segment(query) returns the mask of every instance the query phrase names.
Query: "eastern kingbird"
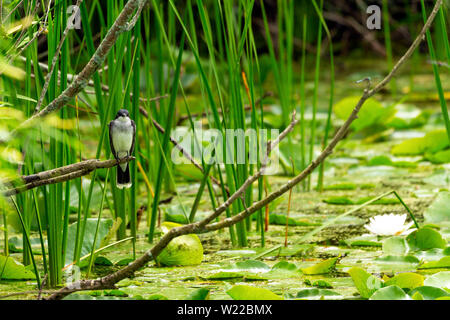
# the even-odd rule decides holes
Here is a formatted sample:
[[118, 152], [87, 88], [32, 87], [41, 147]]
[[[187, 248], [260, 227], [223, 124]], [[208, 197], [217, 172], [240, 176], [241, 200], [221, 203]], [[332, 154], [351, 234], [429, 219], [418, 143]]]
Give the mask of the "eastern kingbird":
[[[129, 112], [124, 109], [120, 109], [117, 113], [116, 118], [109, 123], [109, 128], [110, 148], [115, 158], [118, 161], [131, 155], [134, 149], [136, 128], [135, 123], [129, 116]], [[128, 188], [132, 185], [130, 177], [129, 166], [129, 162], [120, 164], [117, 168], [117, 175], [116, 185], [118, 189]]]

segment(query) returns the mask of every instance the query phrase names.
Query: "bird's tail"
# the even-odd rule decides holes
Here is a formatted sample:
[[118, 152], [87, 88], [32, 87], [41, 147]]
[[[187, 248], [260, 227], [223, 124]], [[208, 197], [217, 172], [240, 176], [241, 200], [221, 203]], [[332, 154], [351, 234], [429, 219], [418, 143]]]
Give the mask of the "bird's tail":
[[117, 166], [117, 176], [116, 185], [118, 189], [128, 188], [132, 186], [130, 175], [129, 164], [127, 163], [125, 168], [122, 168], [122, 166]]

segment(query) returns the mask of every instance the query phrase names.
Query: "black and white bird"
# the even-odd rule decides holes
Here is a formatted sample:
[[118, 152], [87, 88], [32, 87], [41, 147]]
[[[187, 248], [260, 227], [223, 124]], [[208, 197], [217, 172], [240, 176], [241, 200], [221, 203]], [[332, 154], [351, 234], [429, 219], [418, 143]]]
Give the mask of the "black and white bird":
[[[131, 156], [134, 149], [136, 129], [135, 123], [129, 116], [129, 112], [125, 109], [120, 109], [117, 113], [116, 118], [109, 123], [109, 128], [110, 148], [116, 160], [119, 161], [124, 158]], [[124, 162], [126, 163], [119, 164], [117, 168], [117, 175], [116, 185], [119, 189], [131, 187], [132, 183], [131, 182], [129, 167], [129, 162]]]

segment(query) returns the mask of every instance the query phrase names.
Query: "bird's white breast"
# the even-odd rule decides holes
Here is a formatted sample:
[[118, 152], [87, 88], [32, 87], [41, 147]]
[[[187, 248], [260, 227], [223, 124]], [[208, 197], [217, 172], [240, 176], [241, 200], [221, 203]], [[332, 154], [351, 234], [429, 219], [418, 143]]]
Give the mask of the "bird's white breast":
[[114, 121], [114, 125], [112, 128], [112, 139], [115, 151], [117, 152], [119, 157], [123, 157], [127, 155], [131, 148], [133, 141], [133, 128], [131, 124], [131, 120], [128, 118], [119, 118]]

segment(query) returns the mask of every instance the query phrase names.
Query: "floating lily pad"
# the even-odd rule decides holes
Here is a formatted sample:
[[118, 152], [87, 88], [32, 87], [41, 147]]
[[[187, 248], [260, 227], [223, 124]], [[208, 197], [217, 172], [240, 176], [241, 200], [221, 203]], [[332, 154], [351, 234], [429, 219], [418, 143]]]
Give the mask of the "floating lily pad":
[[374, 261], [378, 262], [387, 263], [400, 264], [398, 263], [417, 264], [421, 261], [420, 260], [414, 256], [408, 255], [404, 256], [400, 256], [386, 255], [388, 256], [379, 257], [374, 260]]
[[367, 234], [344, 240], [343, 241], [346, 245], [351, 246], [371, 246], [380, 247], [382, 246], [382, 242], [377, 239], [379, 238], [375, 235]]
[[393, 236], [388, 238], [384, 240], [382, 245], [383, 249], [383, 252], [387, 255], [403, 255], [408, 253], [409, 249], [409, 247], [405, 238], [397, 236]]
[[391, 285], [383, 288], [381, 288], [374, 293], [373, 293], [369, 299], [370, 300], [411, 300], [411, 298], [399, 287], [395, 285]]
[[444, 149], [449, 146], [448, 138], [447, 134], [445, 130], [436, 130], [428, 133], [423, 137], [409, 139], [404, 141], [397, 145], [392, 148], [391, 153], [395, 155], [418, 155], [422, 154], [426, 152], [435, 153]]
[[450, 290], [450, 271], [443, 271], [437, 273], [430, 276], [425, 279], [424, 284], [426, 286], [432, 286], [447, 290]]
[[7, 257], [0, 255], [0, 280], [4, 279], [5, 280], [34, 280], [36, 277], [34, 273], [26, 269], [24, 265], [18, 262], [11, 257]]
[[241, 270], [257, 270], [265, 272], [270, 270], [271, 269], [268, 265], [263, 262], [256, 260], [245, 260], [247, 261], [242, 261], [238, 262], [235, 264], [235, 268]]
[[[86, 222], [85, 233], [81, 250], [81, 257], [90, 254], [92, 250], [92, 243], [93, 245], [98, 219], [96, 218], [89, 218]], [[66, 250], [65, 265], [72, 263], [74, 257], [74, 253], [76, 238], [76, 233], [78, 221], [68, 226], [67, 246]], [[110, 229], [113, 225], [113, 219], [101, 219], [97, 236], [95, 249], [100, 248], [101, 243], [104, 238], [108, 235]]]
[[405, 273], [401, 273], [393, 277], [386, 281], [385, 282], [386, 286], [389, 286], [394, 285], [399, 287], [403, 289], [413, 289], [420, 286], [423, 286], [424, 282], [424, 278], [422, 275], [415, 273], [407, 272]]
[[[10, 252], [23, 252], [23, 239], [16, 236], [15, 236], [8, 239], [8, 245]], [[32, 249], [33, 254], [42, 254], [40, 238], [30, 238], [30, 241]]]
[[339, 259], [340, 258], [331, 258], [316, 264], [310, 267], [300, 269], [302, 273], [307, 275], [324, 274], [328, 273], [335, 268], [336, 264]]
[[294, 264], [287, 261], [280, 261], [272, 267], [271, 271], [275, 272], [297, 272], [297, 266]]
[[369, 298], [376, 291], [381, 288], [382, 288], [383, 284], [382, 280], [372, 275], [361, 268], [358, 267], [354, 267], [347, 271], [350, 275], [358, 291], [363, 298]]
[[200, 288], [196, 290], [195, 290], [188, 295], [187, 300], [209, 300], [209, 296], [210, 290], [205, 288]]
[[441, 297], [449, 296], [449, 294], [444, 290], [440, 288], [432, 286], [422, 286], [414, 289], [409, 293], [412, 297], [413, 296], [417, 293], [421, 293], [419, 294], [426, 300], [434, 300]]
[[445, 191], [438, 194], [436, 198], [430, 206], [425, 210], [424, 214], [425, 222], [429, 223], [433, 223], [450, 222], [450, 192]]
[[207, 277], [207, 279], [212, 280], [220, 280], [233, 279], [242, 278], [244, 277], [244, 273], [240, 272], [235, 272], [222, 271], [215, 273]]
[[433, 261], [426, 263], [425, 263], [419, 267], [419, 269], [423, 269], [442, 268], [450, 268], [450, 256], [447, 256], [442, 258], [438, 261]]
[[198, 236], [194, 234], [188, 235], [183, 235], [176, 238], [171, 241], [164, 250], [160, 253], [156, 259], [158, 263], [160, 263], [166, 266], [180, 266], [197, 265], [201, 263], [203, 259], [203, 248]]
[[338, 299], [342, 297], [339, 293], [330, 290], [314, 288], [307, 288], [309, 289], [304, 289], [298, 292], [296, 296], [297, 300], [298, 299], [319, 300], [324, 298], [331, 299]]
[[412, 249], [426, 250], [434, 248], [445, 248], [447, 242], [443, 239], [441, 234], [437, 231], [433, 229], [426, 227], [422, 228], [411, 233], [407, 238], [408, 244]]
[[[286, 225], [286, 214], [276, 213], [271, 213], [269, 216], [269, 223], [272, 225]], [[288, 220], [288, 225], [293, 226], [317, 226], [321, 224], [319, 223], [312, 222], [306, 219], [298, 220], [291, 217], [289, 217]]]
[[283, 300], [283, 298], [277, 295], [271, 291], [267, 289], [244, 285], [235, 285], [230, 289], [225, 292], [235, 300]]
[[[385, 124], [387, 120], [391, 118], [395, 115], [396, 111], [393, 106], [385, 107], [379, 102], [373, 98], [369, 98], [365, 103], [365, 108], [361, 109], [358, 115], [358, 119], [352, 123], [351, 128], [356, 131], [359, 131], [372, 126], [380, 124]], [[348, 118], [354, 107], [358, 102], [361, 97], [352, 96], [351, 97], [347, 97], [339, 101], [334, 105], [333, 110], [338, 118], [344, 120]]]
[[435, 164], [439, 164], [448, 163], [450, 162], [450, 148], [449, 150], [445, 150], [437, 152], [433, 154], [425, 154], [425, 158], [431, 162]]
[[357, 188], [356, 184], [348, 182], [344, 183], [341, 183], [328, 185], [323, 188], [325, 190], [354, 190]]

